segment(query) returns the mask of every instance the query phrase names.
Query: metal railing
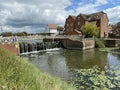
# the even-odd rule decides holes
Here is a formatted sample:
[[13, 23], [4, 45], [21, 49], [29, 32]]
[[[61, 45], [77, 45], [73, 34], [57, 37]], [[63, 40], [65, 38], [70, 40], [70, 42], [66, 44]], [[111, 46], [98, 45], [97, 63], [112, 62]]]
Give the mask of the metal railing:
[[13, 43], [26, 40], [33, 40], [37, 39], [44, 40], [42, 39], [46, 38], [50, 39], [48, 38], [52, 39], [50, 38], [55, 39], [68, 39], [80, 41], [87, 40], [91, 40], [94, 38], [84, 38], [84, 36], [79, 35], [81, 36], [77, 35], [61, 35], [53, 36], [49, 36], [45, 35], [47, 36], [40, 35], [38, 36], [23, 36], [19, 37], [15, 36], [7, 37], [0, 37], [0, 43]]

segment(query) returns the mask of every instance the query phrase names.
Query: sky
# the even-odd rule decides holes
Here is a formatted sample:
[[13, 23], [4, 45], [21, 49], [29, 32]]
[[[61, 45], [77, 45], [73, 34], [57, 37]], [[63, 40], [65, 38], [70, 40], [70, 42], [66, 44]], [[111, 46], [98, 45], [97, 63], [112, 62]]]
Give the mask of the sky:
[[37, 33], [44, 32], [45, 28], [45, 26], [49, 23], [55, 23], [53, 24], [64, 26], [66, 18], [70, 15], [76, 15], [76, 16], [80, 13], [89, 14], [101, 11], [103, 11], [106, 13], [107, 13], [109, 20], [109, 24], [114, 24], [118, 22], [120, 22], [120, 0], [0, 0], [0, 32], [20, 32], [25, 31], [28, 33]]

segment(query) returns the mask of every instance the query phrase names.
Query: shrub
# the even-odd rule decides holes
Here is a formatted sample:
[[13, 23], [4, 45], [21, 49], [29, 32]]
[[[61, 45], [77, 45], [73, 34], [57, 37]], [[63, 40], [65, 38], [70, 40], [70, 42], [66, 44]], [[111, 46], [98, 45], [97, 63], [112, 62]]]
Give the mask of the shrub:
[[91, 37], [95, 36], [98, 37], [99, 35], [99, 29], [96, 25], [89, 23], [86, 24], [82, 27], [83, 33], [86, 37]]
[[99, 39], [99, 38], [94, 37], [95, 41], [95, 47], [100, 48], [105, 48], [104, 42], [104, 38]]

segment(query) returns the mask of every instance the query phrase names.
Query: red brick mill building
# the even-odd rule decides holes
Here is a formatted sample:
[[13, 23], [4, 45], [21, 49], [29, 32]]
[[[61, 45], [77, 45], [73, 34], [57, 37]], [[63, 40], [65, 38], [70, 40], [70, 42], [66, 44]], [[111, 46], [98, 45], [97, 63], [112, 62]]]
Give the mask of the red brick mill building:
[[68, 35], [82, 35], [82, 26], [86, 24], [86, 23], [90, 23], [94, 24], [98, 27], [100, 28], [99, 35], [99, 37], [107, 37], [108, 35], [108, 21], [109, 21], [106, 13], [102, 12], [96, 12], [98, 13], [87, 14], [83, 14], [81, 13], [77, 16], [71, 16], [70, 14], [66, 20], [64, 28], [65, 26], [65, 34]]

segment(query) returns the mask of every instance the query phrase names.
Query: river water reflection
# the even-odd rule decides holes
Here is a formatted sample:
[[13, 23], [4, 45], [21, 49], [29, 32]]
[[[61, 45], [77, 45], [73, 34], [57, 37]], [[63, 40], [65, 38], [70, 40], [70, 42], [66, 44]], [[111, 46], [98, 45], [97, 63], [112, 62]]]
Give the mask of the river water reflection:
[[96, 49], [91, 49], [83, 51], [73, 50], [66, 50], [60, 49], [62, 50], [51, 51], [39, 52], [41, 53], [27, 55], [24, 57], [28, 57], [29, 61], [32, 63], [43, 72], [46, 72], [52, 75], [53, 76], [59, 77], [63, 80], [67, 81], [71, 81], [72, 78], [74, 73], [74, 69], [87, 69], [97, 65], [99, 67], [103, 70], [106, 65], [109, 66], [116, 66], [120, 68], [120, 56], [115, 54], [110, 53], [100, 52]]

